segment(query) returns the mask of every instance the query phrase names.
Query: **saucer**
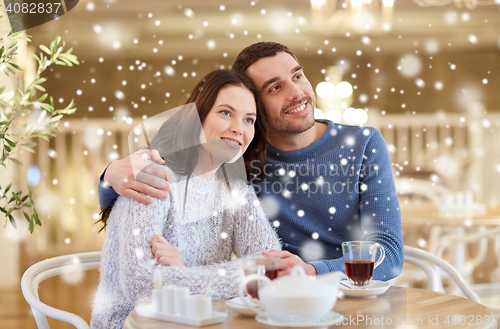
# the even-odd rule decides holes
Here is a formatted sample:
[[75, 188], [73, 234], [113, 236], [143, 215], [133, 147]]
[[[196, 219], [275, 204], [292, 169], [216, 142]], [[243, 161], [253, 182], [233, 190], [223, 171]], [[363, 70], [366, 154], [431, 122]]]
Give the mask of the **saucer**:
[[231, 309], [237, 313], [244, 316], [251, 317], [252, 317], [258, 314], [252, 309], [248, 308], [240, 297], [237, 297], [226, 301], [226, 305]]
[[[348, 297], [359, 298], [363, 298], [374, 297], [384, 293], [389, 289], [390, 285], [388, 282], [372, 280], [368, 286], [360, 287], [354, 286], [347, 280], [342, 280], [339, 285], [339, 289], [343, 292], [344, 295]], [[352, 288], [350, 289], [343, 285], [344, 284]]]
[[266, 314], [260, 314], [255, 316], [255, 320], [260, 323], [275, 327], [301, 328], [323, 328], [328, 327], [332, 325], [341, 324], [341, 321], [345, 318], [340, 314], [332, 311], [321, 317], [315, 319], [305, 318], [295, 318], [291, 317], [290, 323], [286, 323], [278, 321], [272, 319]]

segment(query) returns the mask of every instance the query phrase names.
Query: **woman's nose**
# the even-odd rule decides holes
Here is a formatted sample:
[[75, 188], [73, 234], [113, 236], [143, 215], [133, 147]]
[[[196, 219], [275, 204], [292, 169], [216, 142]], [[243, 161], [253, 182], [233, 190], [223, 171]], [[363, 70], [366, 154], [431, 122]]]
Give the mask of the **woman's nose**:
[[242, 135], [243, 131], [243, 127], [242, 127], [241, 123], [237, 122], [239, 120], [235, 120], [232, 124], [230, 128], [231, 131], [239, 135]]

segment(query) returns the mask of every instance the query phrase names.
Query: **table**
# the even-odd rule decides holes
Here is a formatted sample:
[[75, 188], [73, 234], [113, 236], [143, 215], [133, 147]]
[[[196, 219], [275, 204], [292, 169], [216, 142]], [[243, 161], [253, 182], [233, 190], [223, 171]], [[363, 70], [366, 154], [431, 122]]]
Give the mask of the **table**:
[[441, 226], [452, 226], [450, 227], [463, 226], [467, 227], [474, 226], [495, 226], [500, 225], [500, 208], [487, 208], [486, 212], [480, 213], [469, 212], [465, 210], [460, 212], [449, 212], [445, 213], [441, 212], [436, 208], [431, 206], [411, 206], [401, 205], [401, 209], [402, 225], [407, 226], [434, 225]]
[[[465, 328], [470, 329], [479, 329], [496, 328], [496, 321], [491, 321], [492, 315], [489, 309], [482, 305], [467, 299], [448, 294], [440, 293], [422, 289], [406, 288], [393, 286], [385, 293], [373, 299], [359, 299], [343, 298], [339, 299], [333, 309], [344, 316], [344, 325], [333, 325], [329, 328], [342, 328], [353, 327], [361, 329], [368, 328], [386, 328], [399, 329], [403, 328], [424, 329], [433, 329], [447, 327], [455, 329]], [[207, 327], [211, 329], [263, 329], [269, 327], [256, 321], [252, 318], [239, 315], [227, 307], [223, 301], [214, 301], [213, 306], [215, 311], [228, 312], [228, 318], [224, 323]], [[188, 326], [140, 317], [133, 310], [125, 321], [124, 329], [169, 329], [192, 328]], [[465, 325], [460, 324], [460, 315], [466, 321]], [[397, 325], [398, 318], [401, 325]], [[445, 323], [448, 317], [449, 324]], [[467, 325], [470, 321], [471, 325]]]

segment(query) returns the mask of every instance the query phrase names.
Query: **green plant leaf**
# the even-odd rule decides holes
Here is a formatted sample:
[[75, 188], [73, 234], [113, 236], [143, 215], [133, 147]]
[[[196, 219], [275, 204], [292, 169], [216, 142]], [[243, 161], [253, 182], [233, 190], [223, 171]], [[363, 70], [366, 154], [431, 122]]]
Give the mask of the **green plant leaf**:
[[43, 92], [46, 92], [46, 89], [40, 85], [35, 84], [34, 87], [35, 88]]
[[45, 93], [45, 94], [41, 96], [38, 100], [39, 103], [41, 103], [48, 97], [48, 93]]
[[47, 78], [43, 77], [40, 78], [34, 82], [37, 84], [41, 84], [47, 81]]
[[23, 213], [27, 221], [30, 222], [30, 217], [24, 210]]
[[48, 112], [51, 113], [54, 111], [53, 105], [52, 107], [50, 104], [44, 103], [39, 103], [38, 105], [43, 109]]
[[60, 115], [58, 115], [50, 119], [49, 122], [55, 122], [60, 120], [63, 116], [62, 114]]
[[9, 139], [5, 137], [4, 138], [4, 139], [10, 146], [15, 147], [16, 145], [16, 143], [15, 143]]
[[21, 71], [23, 71], [23, 69], [17, 65], [13, 63], [9, 62], [7, 63], [9, 64], [15, 68]]
[[12, 183], [8, 185], [5, 190], [4, 192], [5, 196], [10, 189], [12, 185]]
[[33, 190], [31, 186], [31, 185], [28, 184], [27, 186], [29, 194], [28, 193], [30, 200], [32, 197]]
[[16, 164], [19, 165], [21, 165], [22, 167], [23, 163], [18, 160], [14, 158], [10, 157], [9, 160], [10, 160]]
[[21, 147], [23, 150], [27, 150], [26, 151], [34, 154], [35, 152], [36, 151], [32, 148], [26, 147], [22, 145]]
[[34, 213], [33, 216], [35, 220], [37, 225], [42, 226], [42, 224], [39, 218], [39, 216], [36, 210], [37, 209], [33, 209]]
[[37, 144], [38, 143], [34, 142], [28, 141], [30, 142], [27, 142], [21, 145], [28, 147], [31, 147], [29, 148], [37, 146]]
[[33, 233], [34, 227], [33, 219], [32, 218], [29, 222], [29, 226], [28, 228], [31, 234]]
[[18, 194], [13, 192], [12, 191], [12, 195], [14, 199], [15, 197], [16, 201], [21, 202], [21, 200]]
[[39, 45], [40, 49], [49, 55], [51, 54], [51, 51], [44, 45], [40, 45], [40, 47]]
[[10, 215], [8, 216], [11, 224], [15, 229], [17, 229], [17, 225], [15, 220], [12, 215]]

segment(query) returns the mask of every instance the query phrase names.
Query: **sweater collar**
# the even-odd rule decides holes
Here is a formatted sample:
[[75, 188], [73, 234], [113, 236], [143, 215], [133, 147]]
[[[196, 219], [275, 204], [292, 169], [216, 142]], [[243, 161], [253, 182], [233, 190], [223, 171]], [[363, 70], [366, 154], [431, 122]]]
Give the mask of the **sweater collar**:
[[309, 155], [319, 149], [334, 135], [330, 132], [335, 131], [335, 123], [329, 120], [317, 119], [317, 122], [325, 123], [328, 125], [327, 129], [323, 135], [316, 141], [312, 144], [304, 148], [292, 151], [283, 151], [278, 149], [274, 147], [268, 143], [266, 150], [266, 156], [271, 159], [279, 161], [285, 159], [290, 159], [298, 157], [301, 157], [305, 155]]

